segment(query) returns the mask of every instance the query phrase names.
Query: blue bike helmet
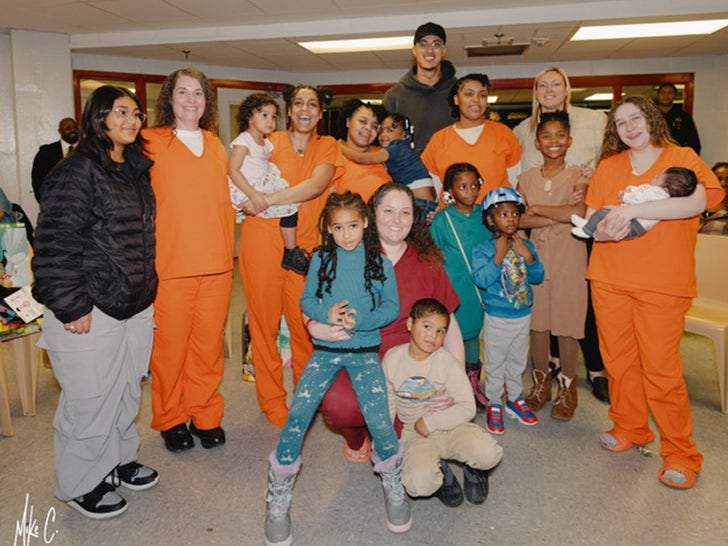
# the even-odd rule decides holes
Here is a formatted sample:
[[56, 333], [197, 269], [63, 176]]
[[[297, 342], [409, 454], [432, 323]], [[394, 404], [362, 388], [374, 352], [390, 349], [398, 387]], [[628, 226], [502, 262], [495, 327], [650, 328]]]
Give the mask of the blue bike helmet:
[[518, 208], [521, 213], [525, 212], [526, 205], [523, 199], [515, 189], [509, 186], [505, 186], [496, 188], [487, 193], [482, 203], [482, 221], [484, 225], [490, 229], [490, 227], [487, 222], [486, 217], [489, 209], [497, 204], [509, 202], [517, 204]]

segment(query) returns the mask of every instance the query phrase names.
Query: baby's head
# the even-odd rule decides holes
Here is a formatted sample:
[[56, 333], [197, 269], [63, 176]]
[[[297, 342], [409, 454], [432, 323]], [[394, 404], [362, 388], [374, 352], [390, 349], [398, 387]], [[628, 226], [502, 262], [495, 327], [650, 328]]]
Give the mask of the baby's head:
[[431, 298], [424, 298], [415, 302], [407, 320], [407, 328], [410, 333], [410, 353], [416, 360], [422, 360], [442, 347], [450, 320], [450, 314], [445, 306], [438, 300]]
[[698, 182], [695, 173], [690, 169], [679, 167], [672, 167], [667, 169], [658, 175], [651, 181], [651, 185], [662, 187], [672, 197], [682, 197], [691, 195], [694, 192]]

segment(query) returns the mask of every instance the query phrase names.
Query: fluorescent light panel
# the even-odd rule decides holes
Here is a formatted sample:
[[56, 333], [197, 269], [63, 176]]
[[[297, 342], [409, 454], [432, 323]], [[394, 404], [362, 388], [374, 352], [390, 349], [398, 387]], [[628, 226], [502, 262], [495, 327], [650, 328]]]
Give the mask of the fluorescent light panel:
[[571, 41], [614, 39], [678, 36], [710, 34], [728, 26], [728, 18], [719, 20], [684, 21], [636, 24], [581, 27], [571, 39]]
[[413, 39], [411, 34], [407, 36], [401, 36], [381, 38], [372, 38], [340, 40], [320, 41], [298, 42], [299, 45], [316, 54], [357, 52], [368, 51], [401, 50], [413, 48]]
[[613, 93], [609, 92], [603, 93], [596, 93], [589, 96], [582, 100], [586, 101], [611, 101], [613, 98]]

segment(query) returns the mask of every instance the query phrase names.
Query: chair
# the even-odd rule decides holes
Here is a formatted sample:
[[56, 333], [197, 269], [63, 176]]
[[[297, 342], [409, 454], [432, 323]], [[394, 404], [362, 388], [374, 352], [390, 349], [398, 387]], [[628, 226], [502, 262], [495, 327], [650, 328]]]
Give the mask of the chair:
[[685, 331], [710, 338], [713, 343], [718, 374], [722, 413], [728, 413], [728, 274], [728, 236], [698, 234], [695, 254], [696, 262], [697, 295], [685, 318]]

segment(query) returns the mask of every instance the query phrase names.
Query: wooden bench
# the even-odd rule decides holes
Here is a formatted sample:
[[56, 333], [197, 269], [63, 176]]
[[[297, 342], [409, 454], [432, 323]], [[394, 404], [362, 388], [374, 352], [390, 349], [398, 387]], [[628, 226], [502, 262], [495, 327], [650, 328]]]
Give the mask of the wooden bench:
[[697, 295], [685, 318], [685, 331], [710, 338], [713, 342], [718, 374], [722, 413], [728, 413], [728, 240], [728, 236], [698, 234], [695, 255], [696, 261]]

